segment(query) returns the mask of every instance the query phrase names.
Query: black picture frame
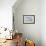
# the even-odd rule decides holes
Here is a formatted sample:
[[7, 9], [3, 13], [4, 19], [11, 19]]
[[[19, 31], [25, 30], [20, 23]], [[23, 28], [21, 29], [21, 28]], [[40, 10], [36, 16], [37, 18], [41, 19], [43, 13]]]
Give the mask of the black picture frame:
[[[23, 24], [35, 24], [35, 15], [23, 15]], [[26, 21], [27, 18], [28, 21]], [[30, 19], [29, 20], [29, 18], [30, 18]], [[32, 19], [31, 20], [31, 18], [32, 18]]]

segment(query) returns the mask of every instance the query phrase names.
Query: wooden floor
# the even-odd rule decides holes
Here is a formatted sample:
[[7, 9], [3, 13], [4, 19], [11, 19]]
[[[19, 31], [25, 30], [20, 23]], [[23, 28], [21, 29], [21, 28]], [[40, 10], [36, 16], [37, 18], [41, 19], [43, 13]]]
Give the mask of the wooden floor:
[[0, 46], [16, 46], [15, 43], [15, 39], [11, 40], [6, 40], [6, 42], [2, 43]]

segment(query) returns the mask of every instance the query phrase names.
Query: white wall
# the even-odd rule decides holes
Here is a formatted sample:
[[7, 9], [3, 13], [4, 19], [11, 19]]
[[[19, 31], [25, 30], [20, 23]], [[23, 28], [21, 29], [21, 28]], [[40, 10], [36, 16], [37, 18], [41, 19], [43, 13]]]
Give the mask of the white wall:
[[[39, 46], [39, 43], [43, 45], [40, 45], [40, 46], [46, 46], [46, 0], [42, 0], [40, 1], [40, 0], [32, 0], [32, 1], [30, 0], [30, 1], [27, 0], [27, 1], [23, 1], [21, 2], [21, 0], [15, 3], [15, 5], [13, 6], [13, 11], [15, 16], [15, 27], [19, 32], [23, 32], [24, 36], [27, 36], [26, 34], [30, 34], [28, 35], [28, 39], [31, 36], [31, 39], [33, 38], [37, 42], [37, 46]], [[35, 15], [35, 20], [37, 20], [35, 21], [35, 24], [23, 24], [23, 14], [32, 15], [33, 14]], [[34, 4], [34, 3], [36, 3]], [[19, 2], [19, 3], [18, 2]], [[21, 2], [21, 3], [20, 2]], [[27, 3], [28, 2], [28, 3]], [[33, 9], [32, 8], [33, 8]], [[38, 34], [38, 35], [37, 34]], [[40, 41], [39, 40], [40, 40]], [[39, 41], [39, 42], [38, 42]], [[41, 43], [40, 42], [41, 42]]]
[[[22, 3], [21, 0], [20, 1], [18, 1], [19, 3], [17, 3], [13, 6], [13, 12], [15, 17], [14, 19], [15, 19], [15, 27], [19, 32], [22, 32], [24, 35], [25, 38], [27, 37], [28, 39], [31, 39], [34, 40], [36, 44], [36, 46], [41, 46], [41, 0], [22, 0]], [[35, 24], [23, 24], [23, 15], [35, 15]], [[16, 6], [16, 5], [18, 5]], [[21, 3], [20, 3], [21, 2]]]
[[[31, 10], [31, 12], [27, 12], [30, 11], [28, 8], [26, 8], [27, 6], [25, 6], [26, 4], [23, 4], [24, 5], [23, 7], [20, 5], [21, 6], [19, 9], [18, 8], [15, 10], [15, 14], [16, 14], [16, 20], [18, 20], [18, 21], [16, 21], [16, 23], [17, 24], [16, 27], [20, 32], [23, 32], [25, 36], [27, 32], [28, 32], [28, 34], [30, 34], [31, 35], [31, 40], [34, 37], [34, 40], [37, 41], [37, 39], [36, 38], [38, 38], [38, 36], [39, 36], [40, 39], [40, 36], [39, 35], [36, 37], [36, 34], [35, 34], [36, 32], [40, 32], [40, 28], [38, 29], [38, 28], [40, 24], [39, 24], [39, 21], [40, 20], [39, 17], [40, 17], [40, 15], [39, 16], [36, 16], [36, 24], [33, 24], [31, 25], [31, 24], [29, 25], [29, 24], [26, 24], [27, 25], [23, 24], [23, 21], [21, 20], [23, 17], [21, 15], [23, 15], [23, 12], [24, 14], [35, 14], [35, 15], [38, 15], [38, 12], [37, 11], [39, 11], [39, 10], [37, 10], [37, 8], [39, 9], [40, 6], [38, 6], [40, 1], [38, 2], [38, 0], [36, 1], [38, 5], [36, 6], [37, 8], [34, 8], [35, 10], [34, 12]], [[9, 27], [12, 28], [12, 6], [13, 6], [13, 4], [16, 2], [16, 0], [0, 0], [0, 26], [3, 26], [4, 27], [4, 26], [9, 28]], [[46, 35], [46, 0], [42, 0], [42, 7], [41, 8], [42, 9], [42, 15], [41, 15], [41, 27], [43, 27], [41, 28], [42, 30], [41, 30], [41, 35], [42, 37], [41, 37], [42, 39], [41, 39], [42, 40], [42, 46], [46, 46], [46, 36], [45, 36]], [[32, 5], [32, 3], [31, 2], [33, 1], [35, 3], [35, 0], [34, 1], [33, 0], [30, 2], [32, 6], [32, 7], [29, 8], [35, 7], [35, 4]], [[13, 8], [16, 8], [18, 5], [16, 5], [16, 7]], [[19, 12], [19, 10], [22, 10], [22, 12], [21, 11]], [[16, 14], [16, 12], [18, 12], [18, 14]], [[17, 17], [17, 15], [20, 15]], [[23, 10], [21, 8], [23, 8]], [[19, 21], [19, 23], [17, 23]], [[20, 4], [20, 3], [17, 3]], [[34, 26], [37, 25], [37, 26]], [[34, 31], [37, 30], [37, 31]], [[26, 10], [28, 10], [26, 11]], [[37, 12], [37, 14], [36, 13]], [[18, 27], [20, 27], [18, 28]], [[25, 28], [25, 27], [27, 27]], [[32, 29], [32, 28], [34, 28]], [[32, 31], [32, 30], [34, 30]], [[24, 2], [25, 3], [25, 2]], [[37, 7], [38, 6], [38, 7]], [[17, 9], [18, 9], [18, 10]], [[25, 10], [25, 11], [24, 10]], [[36, 12], [35, 11], [36, 11]], [[33, 13], [32, 12], [33, 12]], [[39, 19], [39, 20], [38, 20]], [[37, 21], [38, 20], [38, 21]], [[21, 22], [20, 21], [21, 21]], [[38, 27], [37, 26], [38, 26]], [[36, 27], [37, 27], [37, 28]], [[27, 30], [28, 30], [28, 31]], [[31, 30], [31, 31], [30, 30]], [[39, 30], [39, 31], [38, 30]], [[29, 32], [28, 32], [29, 31]], [[34, 32], [34, 33], [33, 33]]]
[[16, 0], [0, 0], [0, 27], [6, 27], [10, 29], [12, 28], [12, 7]]
[[42, 0], [41, 4], [42, 2], [41, 9], [41, 36], [42, 40], [41, 38], [42, 42], [42, 46], [46, 46], [46, 0]]

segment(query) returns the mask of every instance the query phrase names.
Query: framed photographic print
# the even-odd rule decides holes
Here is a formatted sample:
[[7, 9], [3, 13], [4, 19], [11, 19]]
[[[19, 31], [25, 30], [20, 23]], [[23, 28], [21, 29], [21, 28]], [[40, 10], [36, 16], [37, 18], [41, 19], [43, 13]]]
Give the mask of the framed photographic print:
[[35, 24], [35, 15], [23, 15], [23, 24]]

